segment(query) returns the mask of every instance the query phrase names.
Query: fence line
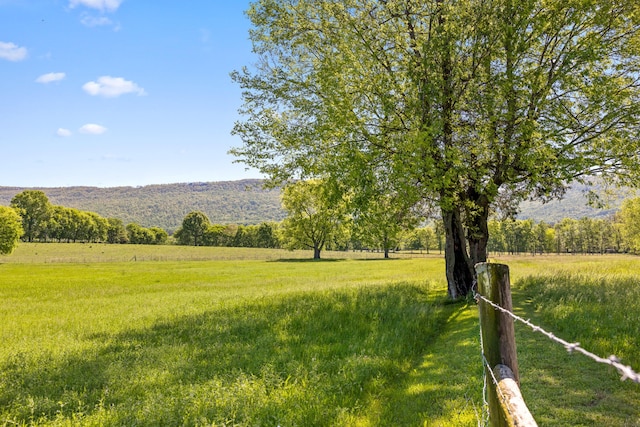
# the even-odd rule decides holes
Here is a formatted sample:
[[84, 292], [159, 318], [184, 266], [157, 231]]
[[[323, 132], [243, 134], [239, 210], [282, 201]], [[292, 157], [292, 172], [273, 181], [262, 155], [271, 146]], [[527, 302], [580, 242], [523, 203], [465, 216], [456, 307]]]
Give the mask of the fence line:
[[481, 300], [492, 306], [493, 308], [530, 327], [534, 332], [538, 332], [546, 336], [553, 341], [562, 345], [566, 348], [569, 353], [578, 352], [588, 357], [597, 362], [615, 367], [621, 375], [621, 382], [628, 379], [636, 383], [640, 383], [640, 374], [636, 373], [630, 366], [621, 364], [619, 357], [612, 355], [607, 358], [603, 358], [582, 348], [578, 342], [572, 343], [562, 339], [525, 319], [498, 305], [481, 295], [474, 289], [474, 297], [477, 301]]

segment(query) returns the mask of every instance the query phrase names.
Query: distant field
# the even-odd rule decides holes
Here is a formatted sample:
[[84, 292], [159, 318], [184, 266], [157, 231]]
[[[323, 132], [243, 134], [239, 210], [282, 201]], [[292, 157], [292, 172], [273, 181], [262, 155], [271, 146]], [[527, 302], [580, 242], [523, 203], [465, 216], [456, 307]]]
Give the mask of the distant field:
[[[271, 260], [294, 259], [308, 259], [313, 257], [313, 252], [301, 250], [291, 251], [283, 249], [242, 248], [159, 245], [121, 245], [93, 243], [80, 244], [54, 243], [21, 243], [11, 256], [0, 255], [0, 263], [71, 263], [116, 262], [147, 261], [194, 261], [217, 260]], [[321, 256], [325, 259], [383, 259], [383, 253], [369, 252], [340, 252], [322, 251]], [[403, 253], [392, 256], [399, 258], [434, 257], [441, 258], [437, 255]]]
[[[482, 415], [482, 376], [476, 308], [473, 303], [448, 303], [446, 297], [443, 260], [437, 256], [383, 260], [380, 254], [324, 254], [327, 260], [309, 261], [309, 253], [270, 250], [121, 245], [21, 244], [15, 254], [0, 258], [0, 404], [0, 425], [72, 426], [168, 425], [369, 426], [476, 426]], [[552, 256], [497, 258], [511, 266], [516, 312], [604, 356], [613, 353], [640, 370], [640, 330], [636, 313], [640, 312], [640, 258], [621, 256]], [[516, 325], [523, 394], [540, 425], [588, 425], [627, 426], [640, 425], [640, 385], [620, 382], [616, 372], [567, 351]]]

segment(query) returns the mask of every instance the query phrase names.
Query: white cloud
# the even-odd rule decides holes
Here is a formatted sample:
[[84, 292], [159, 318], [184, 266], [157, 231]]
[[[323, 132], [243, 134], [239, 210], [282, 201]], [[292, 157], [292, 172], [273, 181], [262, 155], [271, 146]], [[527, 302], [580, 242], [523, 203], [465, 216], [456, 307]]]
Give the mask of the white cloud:
[[96, 17], [87, 14], [83, 14], [81, 19], [81, 23], [86, 26], [89, 27], [106, 26], [114, 24], [110, 19], [104, 16]]
[[44, 74], [40, 76], [35, 80], [36, 82], [45, 84], [57, 81], [63, 80], [66, 76], [66, 74], [62, 72], [54, 73], [50, 73]]
[[27, 57], [27, 49], [24, 47], [20, 47], [13, 43], [9, 42], [0, 42], [0, 58], [5, 59], [11, 61], [21, 61]]
[[125, 80], [119, 77], [103, 76], [94, 81], [88, 82], [83, 85], [83, 90], [89, 94], [94, 96], [113, 97], [117, 97], [124, 94], [131, 93], [135, 93], [139, 95], [146, 95], [146, 91], [133, 82]]
[[96, 9], [102, 11], [114, 12], [118, 9], [123, 0], [69, 0], [69, 6], [74, 9], [76, 6], [81, 5], [89, 8]]
[[107, 130], [107, 128], [97, 124], [84, 124], [79, 130], [80, 133], [87, 134], [99, 135], [105, 133]]
[[60, 137], [68, 137], [72, 135], [72, 132], [68, 129], [63, 128], [59, 128], [56, 132], [56, 135]]

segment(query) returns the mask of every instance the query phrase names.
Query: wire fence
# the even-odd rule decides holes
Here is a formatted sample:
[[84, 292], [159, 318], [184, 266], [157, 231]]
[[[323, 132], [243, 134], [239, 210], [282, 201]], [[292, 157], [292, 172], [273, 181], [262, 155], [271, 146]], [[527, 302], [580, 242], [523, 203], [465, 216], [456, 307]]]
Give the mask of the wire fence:
[[539, 326], [532, 323], [527, 319], [525, 319], [498, 305], [481, 295], [475, 290], [474, 297], [478, 303], [481, 300], [490, 305], [495, 309], [509, 316], [515, 320], [526, 325], [534, 331], [544, 335], [554, 342], [563, 346], [569, 353], [578, 352], [590, 358], [596, 362], [611, 366], [617, 369], [621, 376], [621, 381], [629, 380], [640, 384], [640, 374], [636, 373], [630, 366], [622, 364], [619, 358], [614, 355], [604, 358], [597, 355], [582, 348], [578, 342], [572, 343], [558, 337]]

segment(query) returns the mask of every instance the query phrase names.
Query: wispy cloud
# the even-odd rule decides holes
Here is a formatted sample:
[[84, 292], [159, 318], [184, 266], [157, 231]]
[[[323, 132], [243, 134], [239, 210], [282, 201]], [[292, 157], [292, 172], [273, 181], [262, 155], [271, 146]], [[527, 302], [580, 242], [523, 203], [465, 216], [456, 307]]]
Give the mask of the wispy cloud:
[[72, 132], [68, 129], [63, 128], [59, 128], [56, 132], [56, 135], [60, 137], [68, 137], [72, 135]]
[[132, 159], [128, 157], [116, 155], [110, 153], [101, 156], [101, 160], [105, 161], [120, 162], [130, 162]]
[[72, 8], [79, 6], [83, 6], [94, 9], [99, 10], [102, 12], [112, 12], [116, 11], [119, 7], [123, 0], [70, 0], [68, 5]]
[[211, 34], [210, 30], [203, 28], [202, 27], [199, 31], [200, 37], [200, 41], [204, 44], [208, 44], [211, 40]]
[[3, 59], [16, 62], [26, 59], [28, 53], [26, 47], [21, 47], [13, 43], [9, 42], [0, 42], [0, 59]]
[[88, 27], [108, 26], [113, 24], [112, 20], [104, 16], [95, 17], [88, 14], [82, 14], [81, 21], [82, 24]]
[[99, 135], [105, 133], [107, 130], [107, 128], [103, 126], [96, 124], [86, 124], [81, 127], [80, 126], [79, 132], [85, 134]]
[[65, 73], [61, 72], [53, 73], [54, 72], [50, 73], [44, 74], [40, 76], [35, 80], [36, 82], [45, 84], [62, 80], [66, 77]]
[[140, 96], [146, 95], [146, 92], [134, 82], [126, 80], [120, 77], [102, 76], [95, 81], [91, 81], [84, 84], [82, 88], [87, 93], [94, 96], [113, 97], [117, 97], [129, 93], [134, 93]]

